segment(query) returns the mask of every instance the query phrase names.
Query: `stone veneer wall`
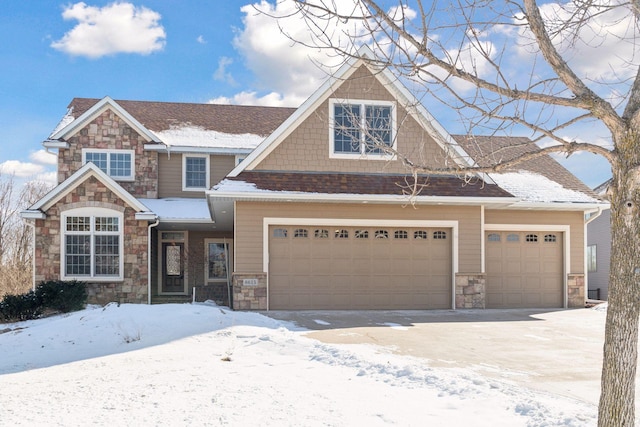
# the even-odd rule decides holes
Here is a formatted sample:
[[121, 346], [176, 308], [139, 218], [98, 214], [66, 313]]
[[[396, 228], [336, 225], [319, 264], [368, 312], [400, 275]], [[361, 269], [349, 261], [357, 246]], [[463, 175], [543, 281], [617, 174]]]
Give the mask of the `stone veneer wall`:
[[583, 308], [585, 305], [585, 285], [584, 274], [569, 274], [567, 277], [568, 304], [567, 304], [569, 308]]
[[147, 222], [135, 220], [135, 211], [124, 203], [121, 199], [94, 177], [89, 178], [60, 200], [46, 212], [47, 219], [35, 221], [35, 249], [34, 253], [36, 273], [35, 278], [36, 284], [41, 281], [61, 279], [61, 213], [66, 210], [85, 207], [102, 207], [123, 212], [124, 217], [123, 244], [124, 268], [122, 281], [104, 282], [88, 282], [89, 304], [105, 304], [110, 302], [129, 303], [147, 303], [147, 265]]
[[62, 182], [83, 166], [82, 159], [82, 149], [118, 149], [133, 150], [135, 154], [134, 181], [117, 181], [121, 186], [135, 197], [152, 198], [158, 198], [158, 153], [154, 151], [144, 151], [145, 140], [123, 120], [109, 109], [104, 112], [68, 140], [69, 149], [59, 149], [58, 158], [58, 183]]
[[466, 273], [457, 273], [455, 280], [455, 288], [456, 292], [455, 299], [455, 308], [480, 309], [485, 309], [485, 293], [486, 273], [480, 273], [468, 274]]
[[[232, 277], [233, 291], [233, 308], [236, 310], [267, 310], [267, 277], [266, 273], [233, 273]], [[257, 280], [257, 285], [244, 285], [244, 279]]]

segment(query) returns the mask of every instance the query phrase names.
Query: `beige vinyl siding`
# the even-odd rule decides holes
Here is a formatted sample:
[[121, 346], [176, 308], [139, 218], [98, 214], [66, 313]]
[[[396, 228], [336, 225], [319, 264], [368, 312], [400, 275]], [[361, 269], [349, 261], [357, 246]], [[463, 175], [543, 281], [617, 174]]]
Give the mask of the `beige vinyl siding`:
[[570, 271], [566, 272], [568, 274], [584, 274], [584, 260], [585, 242], [583, 212], [572, 212], [552, 211], [548, 212], [533, 210], [522, 211], [508, 210], [491, 210], [487, 209], [485, 212], [485, 224], [518, 224], [547, 225], [570, 225]]
[[[173, 153], [169, 155], [165, 153], [159, 153], [158, 157], [159, 163], [159, 181], [158, 190], [160, 198], [169, 197], [181, 197], [200, 198], [204, 197], [204, 192], [194, 191], [190, 191], [186, 192], [182, 191], [182, 154], [178, 153]], [[235, 155], [210, 155], [210, 186], [213, 186], [223, 179], [235, 166]]]
[[419, 206], [415, 208], [409, 206], [405, 207], [398, 205], [291, 203], [236, 202], [236, 232], [234, 244], [235, 252], [235, 271], [243, 273], [263, 272], [263, 217], [364, 219], [397, 220], [436, 220], [459, 221], [459, 271], [464, 272], [479, 272], [481, 265], [481, 246], [480, 207], [449, 207], [439, 206], [433, 207]]
[[[330, 158], [329, 127], [329, 102], [325, 101], [302, 123], [268, 156], [253, 169], [258, 170], [272, 170], [377, 173], [407, 173], [399, 160], [343, 159]], [[445, 154], [441, 148], [404, 109], [398, 107], [396, 115], [397, 143], [397, 151], [422, 164], [434, 167], [444, 167]], [[343, 83], [331, 97], [341, 100], [358, 99], [388, 101], [395, 102], [394, 98], [389, 92], [363, 65], [356, 71], [351, 79]]]

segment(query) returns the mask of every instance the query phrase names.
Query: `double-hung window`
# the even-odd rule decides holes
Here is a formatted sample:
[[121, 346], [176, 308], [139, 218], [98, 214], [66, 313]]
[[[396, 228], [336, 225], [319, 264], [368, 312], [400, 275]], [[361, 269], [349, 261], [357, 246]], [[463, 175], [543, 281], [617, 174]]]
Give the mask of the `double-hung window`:
[[183, 154], [183, 181], [182, 183], [183, 191], [202, 191], [208, 189], [210, 176], [209, 155], [187, 154]]
[[126, 181], [130, 181], [134, 179], [134, 150], [118, 150], [96, 149], [85, 149], [83, 152], [83, 163], [92, 162], [108, 175], [116, 180]]
[[350, 158], [374, 155], [370, 158], [379, 158], [388, 159], [390, 155], [386, 147], [395, 149], [395, 107], [393, 103], [382, 101], [372, 101], [350, 100], [346, 101], [330, 100], [330, 107], [330, 157], [339, 158]]
[[84, 279], [105, 280], [122, 279], [123, 261], [122, 251], [123, 225], [123, 216], [120, 212], [102, 208], [80, 208], [64, 212], [62, 216], [62, 273], [63, 279]]

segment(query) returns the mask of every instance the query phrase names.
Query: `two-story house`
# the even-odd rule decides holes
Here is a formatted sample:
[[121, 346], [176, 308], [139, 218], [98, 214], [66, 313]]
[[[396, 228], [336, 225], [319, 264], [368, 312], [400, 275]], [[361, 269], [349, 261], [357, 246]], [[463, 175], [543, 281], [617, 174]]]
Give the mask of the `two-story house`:
[[[76, 279], [88, 282], [92, 303], [122, 302], [149, 303], [185, 299], [213, 299], [238, 309], [421, 309], [583, 306], [585, 299], [585, 213], [597, 210], [600, 203], [586, 186], [547, 155], [527, 162], [506, 173], [474, 176], [428, 176], [408, 177], [404, 162], [374, 144], [384, 144], [430, 167], [464, 166], [489, 161], [478, 154], [496, 151], [518, 154], [504, 148], [516, 142], [519, 151], [538, 149], [526, 138], [451, 136], [388, 70], [377, 69], [362, 59], [352, 59], [297, 109], [249, 106], [74, 99], [60, 125], [44, 143], [47, 149], [58, 151], [58, 186], [21, 215], [34, 225], [35, 280]], [[409, 187], [417, 183], [420, 190], [408, 198]]]

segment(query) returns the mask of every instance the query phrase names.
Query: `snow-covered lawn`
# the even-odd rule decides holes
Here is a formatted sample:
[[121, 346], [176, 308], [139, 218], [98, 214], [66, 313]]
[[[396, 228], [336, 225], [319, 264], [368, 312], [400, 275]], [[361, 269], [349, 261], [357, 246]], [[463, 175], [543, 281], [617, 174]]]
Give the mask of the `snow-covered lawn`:
[[123, 305], [112, 304], [105, 307], [91, 307], [83, 311], [34, 321], [0, 325], [0, 425], [136, 425], [215, 425], [374, 426], [379, 425], [422, 426], [587, 426], [596, 424], [596, 407], [556, 395], [538, 392], [466, 369], [429, 366], [427, 360], [392, 354], [386, 348], [368, 345], [326, 344], [305, 337], [300, 329], [255, 313], [235, 312], [210, 304]]

